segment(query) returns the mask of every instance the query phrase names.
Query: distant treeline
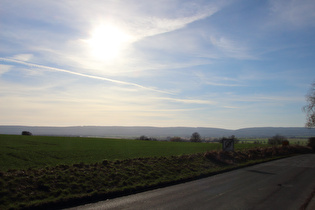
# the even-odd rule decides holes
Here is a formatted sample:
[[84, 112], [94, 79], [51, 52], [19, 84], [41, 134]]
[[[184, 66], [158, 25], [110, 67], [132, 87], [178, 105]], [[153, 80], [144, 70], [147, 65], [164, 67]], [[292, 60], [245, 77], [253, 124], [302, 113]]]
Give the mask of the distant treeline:
[[215, 128], [197, 127], [166, 127], [128, 126], [84, 126], [62, 127], [27, 126], [0, 126], [0, 134], [11, 134], [20, 135], [22, 131], [30, 131], [33, 135], [52, 136], [67, 136], [98, 137], [107, 137], [130, 138], [137, 138], [142, 135], [150, 137], [150, 138], [163, 139], [176, 136], [186, 139], [190, 139], [192, 133], [196, 132], [200, 134], [201, 138], [207, 140], [207, 138], [221, 138], [225, 136], [230, 136], [234, 135], [240, 138], [270, 138], [277, 134], [285, 136], [288, 138], [306, 138], [315, 136], [315, 129], [309, 129], [302, 127], [270, 127], [248, 128], [233, 130]]

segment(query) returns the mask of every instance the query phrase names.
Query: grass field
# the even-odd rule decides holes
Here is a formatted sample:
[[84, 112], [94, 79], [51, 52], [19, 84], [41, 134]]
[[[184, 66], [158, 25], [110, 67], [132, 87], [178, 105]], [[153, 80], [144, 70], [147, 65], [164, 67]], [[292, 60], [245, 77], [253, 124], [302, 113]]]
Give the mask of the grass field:
[[[239, 141], [241, 143], [255, 143], [264, 144], [268, 144], [268, 138], [240, 138]], [[288, 140], [290, 143], [290, 145], [299, 145], [306, 146], [308, 143], [308, 138], [289, 138]]]
[[[54, 166], [62, 164], [87, 163], [94, 163], [103, 161], [104, 159], [111, 160], [121, 160], [130, 158], [147, 157], [154, 157], [167, 156], [197, 153], [221, 149], [221, 144], [215, 143], [201, 143], [179, 142], [140, 141], [140, 140], [113, 139], [95, 138], [69, 137], [30, 136], [8, 135], [0, 135], [0, 171], [5, 171], [9, 169], [18, 169], [39, 168], [49, 166]], [[242, 149], [246, 148], [257, 147], [257, 145], [251, 144], [236, 144], [236, 149]]]

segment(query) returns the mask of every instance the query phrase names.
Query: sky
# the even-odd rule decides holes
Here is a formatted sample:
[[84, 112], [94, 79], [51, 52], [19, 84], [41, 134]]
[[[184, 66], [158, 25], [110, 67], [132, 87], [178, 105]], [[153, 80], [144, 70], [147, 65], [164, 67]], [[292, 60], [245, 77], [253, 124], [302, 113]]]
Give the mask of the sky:
[[88, 0], [0, 0], [0, 125], [59, 126], [105, 126], [210, 127], [232, 129], [251, 127], [304, 127], [306, 120], [302, 108], [306, 103], [305, 96], [315, 79], [315, 0], [216, 0], [212, 1], [158, 0], [153, 1], [141, 0]]

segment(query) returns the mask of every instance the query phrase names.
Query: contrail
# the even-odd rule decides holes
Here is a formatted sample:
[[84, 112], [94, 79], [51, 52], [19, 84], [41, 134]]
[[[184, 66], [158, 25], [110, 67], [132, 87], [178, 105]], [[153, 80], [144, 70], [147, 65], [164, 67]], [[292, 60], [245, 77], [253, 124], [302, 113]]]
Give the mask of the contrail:
[[133, 83], [117, 80], [112, 79], [103, 77], [86, 74], [76, 72], [64, 69], [52, 67], [41, 65], [30, 63], [18, 60], [8, 58], [4, 58], [0, 57], [0, 61], [10, 62], [15, 63], [21, 64], [27, 66], [39, 68], [42, 68], [54, 71], [62, 72], [79, 76], [88, 78], [100, 80], [107, 81], [114, 83], [120, 84], [133, 86], [144, 89], [148, 90], [162, 93], [171, 94], [173, 95], [174, 94], [166, 91], [165, 91], [140, 85], [135, 83]]

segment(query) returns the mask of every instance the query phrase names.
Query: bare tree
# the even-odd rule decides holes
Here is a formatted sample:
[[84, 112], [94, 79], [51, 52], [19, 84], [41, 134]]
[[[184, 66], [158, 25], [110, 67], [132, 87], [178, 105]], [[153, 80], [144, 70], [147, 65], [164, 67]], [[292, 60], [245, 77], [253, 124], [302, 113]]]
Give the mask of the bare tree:
[[306, 112], [307, 121], [305, 126], [310, 128], [315, 127], [315, 82], [314, 82], [311, 87], [307, 95], [306, 96], [306, 100], [308, 103], [309, 104], [303, 107], [304, 112]]

